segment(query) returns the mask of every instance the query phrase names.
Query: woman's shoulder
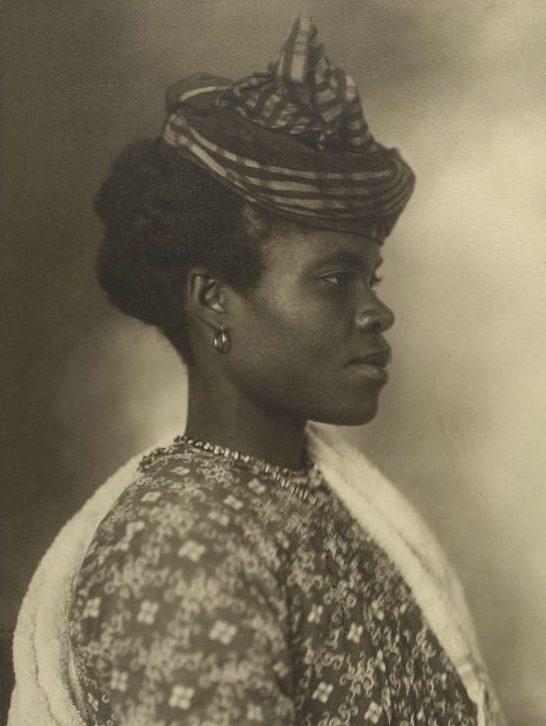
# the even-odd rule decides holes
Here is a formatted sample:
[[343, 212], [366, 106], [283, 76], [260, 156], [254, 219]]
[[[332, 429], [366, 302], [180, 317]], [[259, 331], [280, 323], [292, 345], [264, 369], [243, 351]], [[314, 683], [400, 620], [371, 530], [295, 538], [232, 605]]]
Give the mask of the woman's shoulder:
[[[69, 616], [70, 644], [82, 685], [94, 697], [90, 705], [101, 703], [99, 694], [107, 690], [116, 698], [138, 702], [147, 687], [168, 704], [177, 681], [172, 672], [188, 662], [191, 673], [202, 662], [208, 679], [218, 646], [222, 660], [230, 647], [239, 661], [238, 643], [247, 650], [254, 629], [262, 643], [267, 632], [281, 652], [287, 611], [278, 570], [278, 554], [257, 511], [252, 487], [238, 470], [204, 455], [184, 456], [162, 452], [140, 465], [138, 472], [98, 527], [75, 582]], [[163, 673], [160, 697], [156, 679], [146, 680], [150, 672]]]
[[156, 577], [159, 569], [178, 570], [190, 567], [198, 561], [202, 567], [214, 569], [229, 560], [232, 567], [237, 560], [242, 567], [248, 557], [269, 571], [276, 571], [280, 565], [278, 549], [275, 540], [276, 521], [278, 527], [282, 526], [282, 515], [275, 501], [270, 501], [264, 484], [236, 467], [204, 453], [159, 451], [142, 462], [133, 480], [122, 493], [98, 526], [85, 555], [76, 583], [76, 590], [82, 593], [90, 588], [123, 581], [138, 569], [141, 577]]
[[132, 482], [122, 493], [101, 523], [99, 529], [102, 536], [119, 537], [130, 522], [141, 521], [151, 530], [159, 529], [165, 534], [172, 529], [181, 536], [194, 522], [208, 520], [210, 533], [220, 527], [227, 528], [231, 531], [257, 524], [269, 499], [266, 485], [249, 472], [208, 452], [181, 450], [174, 447], [154, 451], [142, 460]]

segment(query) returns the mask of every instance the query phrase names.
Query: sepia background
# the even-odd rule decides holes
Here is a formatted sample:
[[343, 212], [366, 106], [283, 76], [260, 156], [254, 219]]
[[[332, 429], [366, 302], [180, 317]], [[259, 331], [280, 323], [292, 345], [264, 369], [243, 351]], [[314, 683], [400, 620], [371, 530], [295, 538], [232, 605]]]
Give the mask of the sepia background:
[[516, 726], [546, 725], [546, 191], [546, 3], [542, 0], [60, 0], [7, 0], [4, 4], [4, 242], [2, 246], [3, 524], [2, 631], [8, 638], [25, 588], [38, 560], [60, 527], [108, 474], [132, 453], [183, 426], [183, 372], [175, 356], [157, 334], [109, 309], [93, 279], [93, 260], [101, 229], [92, 212], [92, 197], [114, 154], [133, 138], [157, 135], [162, 127], [164, 88], [187, 73], [205, 70], [236, 78], [265, 67], [278, 51], [299, 9], [311, 11], [331, 59], [356, 76], [368, 122], [381, 142], [399, 147], [418, 174], [417, 191], [385, 249], [383, 296], [398, 316], [389, 338], [394, 350], [391, 379], [377, 420], [363, 429], [346, 431], [421, 510], [438, 534], [464, 582], [485, 655], [507, 714]]

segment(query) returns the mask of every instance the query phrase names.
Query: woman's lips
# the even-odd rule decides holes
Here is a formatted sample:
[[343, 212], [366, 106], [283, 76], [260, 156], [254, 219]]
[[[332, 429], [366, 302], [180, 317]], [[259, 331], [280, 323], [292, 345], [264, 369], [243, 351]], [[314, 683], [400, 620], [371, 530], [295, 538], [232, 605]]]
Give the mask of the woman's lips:
[[383, 349], [367, 355], [352, 359], [349, 364], [349, 367], [360, 375], [381, 383], [386, 383], [388, 379], [388, 374], [385, 368], [390, 360], [390, 349]]
[[389, 348], [383, 348], [364, 355], [353, 358], [349, 363], [367, 363], [381, 367], [385, 367], [390, 361], [391, 353]]
[[384, 366], [362, 361], [352, 361], [349, 367], [360, 375], [378, 382], [386, 383], [388, 379], [388, 374]]

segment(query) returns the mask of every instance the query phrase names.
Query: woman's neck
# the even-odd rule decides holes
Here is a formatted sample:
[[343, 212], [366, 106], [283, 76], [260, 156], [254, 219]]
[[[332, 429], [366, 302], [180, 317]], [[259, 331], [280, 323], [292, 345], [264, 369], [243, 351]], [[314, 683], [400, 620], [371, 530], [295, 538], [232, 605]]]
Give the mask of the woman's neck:
[[190, 368], [189, 375], [188, 410], [186, 432], [188, 436], [252, 455], [276, 465], [298, 469], [302, 464], [304, 457], [304, 437], [305, 421], [295, 420], [293, 415], [276, 410], [272, 407], [250, 399], [224, 379], [212, 381], [200, 375], [198, 371]]

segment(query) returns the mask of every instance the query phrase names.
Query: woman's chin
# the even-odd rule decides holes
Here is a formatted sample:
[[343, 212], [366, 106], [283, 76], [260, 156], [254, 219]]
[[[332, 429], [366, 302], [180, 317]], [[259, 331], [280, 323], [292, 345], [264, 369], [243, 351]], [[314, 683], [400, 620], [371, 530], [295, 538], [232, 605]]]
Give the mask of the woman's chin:
[[373, 400], [353, 402], [345, 407], [336, 409], [335, 411], [325, 412], [321, 415], [312, 419], [318, 422], [332, 425], [347, 426], [360, 426], [368, 423], [374, 419], [378, 411], [378, 400], [375, 396]]

